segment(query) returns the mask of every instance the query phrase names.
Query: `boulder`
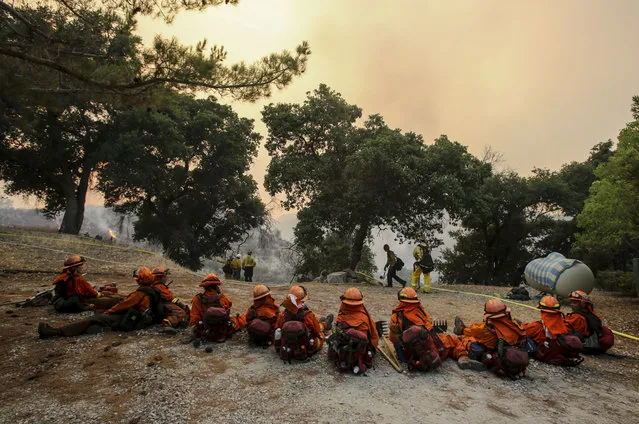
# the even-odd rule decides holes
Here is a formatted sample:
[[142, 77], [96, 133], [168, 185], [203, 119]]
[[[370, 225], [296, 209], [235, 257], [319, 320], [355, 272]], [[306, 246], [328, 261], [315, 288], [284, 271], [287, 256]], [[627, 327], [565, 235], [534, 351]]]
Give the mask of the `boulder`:
[[329, 283], [346, 283], [349, 281], [347, 272], [340, 271], [342, 272], [335, 272], [328, 274], [326, 278], [328, 284]]

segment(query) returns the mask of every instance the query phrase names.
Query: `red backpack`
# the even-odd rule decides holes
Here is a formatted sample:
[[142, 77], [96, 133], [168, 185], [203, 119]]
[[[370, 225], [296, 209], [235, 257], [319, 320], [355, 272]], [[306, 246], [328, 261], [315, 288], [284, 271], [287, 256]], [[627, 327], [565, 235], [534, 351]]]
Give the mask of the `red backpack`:
[[230, 311], [222, 307], [219, 300], [220, 296], [217, 294], [209, 296], [205, 296], [200, 293], [199, 298], [202, 305], [207, 308], [204, 313], [203, 319], [199, 331], [204, 339], [208, 341], [219, 342], [224, 342], [232, 337], [233, 331], [232, 323], [230, 319]]
[[266, 348], [273, 344], [274, 326], [277, 316], [270, 319], [264, 318], [259, 316], [255, 308], [251, 307], [248, 315], [247, 316], [248, 324], [247, 329], [250, 341], [256, 345]]
[[583, 358], [579, 355], [583, 349], [583, 344], [577, 336], [567, 334], [560, 335], [555, 339], [545, 341], [537, 346], [536, 357], [538, 360], [561, 366], [576, 366], [583, 362]]
[[334, 361], [337, 367], [340, 372], [348, 372], [352, 371], [356, 374], [365, 372], [372, 367], [372, 353], [369, 349], [369, 341], [366, 334], [352, 328], [340, 328], [338, 325], [338, 330], [329, 342], [329, 351], [328, 355], [330, 360]]
[[401, 341], [405, 358], [411, 371], [415, 370], [426, 371], [435, 369], [441, 365], [441, 361], [434, 338], [428, 330], [422, 326], [412, 325], [402, 332]]
[[503, 377], [509, 377], [513, 379], [517, 379], [524, 376], [527, 367], [529, 363], [529, 356], [524, 346], [515, 346], [508, 344], [505, 340], [500, 338], [497, 345], [497, 359], [491, 368], [496, 375]]
[[309, 352], [312, 348], [308, 331], [303, 321], [291, 320], [283, 323], [281, 330], [281, 346], [279, 349], [279, 354], [281, 359], [290, 364], [292, 359], [296, 359], [301, 361], [307, 359], [309, 356]]

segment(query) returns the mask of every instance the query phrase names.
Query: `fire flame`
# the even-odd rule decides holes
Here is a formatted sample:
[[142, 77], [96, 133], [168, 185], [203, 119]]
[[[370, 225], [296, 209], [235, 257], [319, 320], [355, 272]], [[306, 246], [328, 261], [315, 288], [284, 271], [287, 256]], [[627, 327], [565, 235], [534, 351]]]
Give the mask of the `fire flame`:
[[109, 228], [108, 232], [109, 236], [113, 239], [116, 239], [117, 238], [115, 233], [111, 230]]

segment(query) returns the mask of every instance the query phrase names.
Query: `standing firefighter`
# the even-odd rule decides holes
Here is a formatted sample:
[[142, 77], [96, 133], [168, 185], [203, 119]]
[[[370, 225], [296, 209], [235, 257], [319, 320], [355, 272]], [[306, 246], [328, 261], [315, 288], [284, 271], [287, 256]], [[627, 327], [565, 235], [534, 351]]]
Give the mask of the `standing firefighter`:
[[484, 321], [466, 327], [459, 317], [455, 317], [455, 334], [461, 335], [462, 345], [469, 353], [470, 358], [481, 361], [498, 376], [507, 376], [514, 379], [523, 377], [529, 361], [528, 353], [525, 348], [525, 329], [511, 317], [510, 310], [501, 300], [495, 298], [487, 301], [484, 307]]
[[584, 353], [593, 354], [604, 353], [614, 345], [614, 336], [611, 330], [607, 327], [603, 325], [601, 319], [595, 310], [591, 299], [584, 291], [575, 291], [570, 294], [569, 300], [573, 312], [566, 315], [565, 319], [567, 323], [580, 338], [584, 345]]
[[223, 264], [222, 270], [224, 274], [224, 278], [227, 279], [231, 279], [233, 276], [233, 271], [232, 266], [233, 256], [232, 256], [227, 259], [216, 259], [219, 263]]
[[418, 299], [417, 294], [413, 288], [408, 287], [400, 290], [398, 294], [399, 305], [392, 312], [389, 324], [391, 341], [394, 345], [399, 357], [403, 362], [407, 362], [410, 370], [428, 371], [438, 367], [442, 361], [449, 357], [457, 361], [459, 368], [479, 370], [485, 369], [484, 365], [480, 362], [469, 358], [468, 352], [457, 337], [453, 335], [440, 333], [438, 328], [434, 328], [430, 316]]
[[404, 288], [406, 285], [406, 281], [396, 275], [397, 271], [401, 270], [404, 264], [402, 260], [396, 256], [394, 252], [390, 249], [388, 244], [384, 244], [383, 249], [387, 255], [387, 261], [384, 267], [385, 272], [388, 268], [387, 275], [387, 287], [392, 287], [392, 280], [394, 279], [400, 283]]
[[191, 341], [201, 337], [205, 341], [224, 342], [231, 337], [234, 332], [242, 326], [237, 317], [230, 317], [230, 309], [232, 306], [232, 301], [221, 291], [220, 287], [223, 283], [216, 274], [209, 273], [199, 285], [200, 287], [204, 288], [204, 292], [193, 297], [190, 316], [190, 325], [193, 331]]
[[285, 310], [278, 316], [274, 338], [274, 347], [283, 361], [290, 363], [292, 359], [304, 360], [321, 351], [324, 343], [325, 333], [330, 331], [332, 324], [333, 316], [329, 314], [325, 319], [318, 320], [316, 316], [305, 303], [308, 299], [308, 294], [305, 288], [301, 286], [292, 286], [281, 305]]
[[71, 255], [66, 258], [62, 272], [58, 275], [54, 281], [54, 297], [52, 302], [54, 307], [57, 312], [71, 313], [85, 311], [91, 309], [108, 309], [122, 300], [122, 297], [103, 297], [102, 293], [96, 291], [87, 281], [82, 274], [85, 270], [86, 259], [78, 255]]
[[430, 274], [434, 269], [434, 265], [428, 245], [426, 243], [425, 238], [422, 234], [418, 239], [418, 244], [414, 249], [413, 254], [415, 261], [413, 265], [412, 279], [411, 284], [416, 291], [419, 288], [420, 278], [423, 272], [424, 276], [424, 284], [422, 290], [425, 294], [430, 292], [430, 284], [431, 278]]
[[188, 306], [183, 303], [180, 299], [174, 296], [170, 290], [166, 281], [169, 273], [169, 269], [162, 266], [157, 266], [152, 269], [153, 281], [153, 289], [157, 291], [160, 295], [162, 300], [165, 314], [161, 324], [162, 327], [167, 327], [176, 328], [188, 326], [190, 312]]
[[337, 319], [336, 332], [330, 339], [328, 358], [334, 362], [339, 370], [343, 372], [364, 373], [372, 367], [373, 358], [379, 339], [376, 324], [364, 305], [363, 295], [359, 289], [353, 287], [346, 290], [341, 297], [341, 304]]
[[152, 324], [161, 317], [159, 309], [161, 305], [160, 296], [152, 289], [153, 277], [149, 269], [145, 267], [140, 267], [132, 274], [139, 286], [137, 290], [128, 295], [125, 299], [102, 314], [61, 327], [56, 329], [44, 323], [39, 323], [38, 330], [40, 338], [46, 338], [59, 336], [70, 337], [85, 334], [95, 334], [103, 331], [112, 330], [129, 331], [141, 329]]
[[240, 280], [241, 278], [242, 262], [241, 256], [242, 255], [238, 254], [232, 259], [231, 265], [232, 271], [232, 278], [235, 280]]
[[247, 255], [243, 258], [242, 263], [242, 268], [244, 269], [244, 273], [245, 281], [252, 282], [253, 273], [256, 262], [255, 258], [252, 255], [252, 250], [248, 250]]

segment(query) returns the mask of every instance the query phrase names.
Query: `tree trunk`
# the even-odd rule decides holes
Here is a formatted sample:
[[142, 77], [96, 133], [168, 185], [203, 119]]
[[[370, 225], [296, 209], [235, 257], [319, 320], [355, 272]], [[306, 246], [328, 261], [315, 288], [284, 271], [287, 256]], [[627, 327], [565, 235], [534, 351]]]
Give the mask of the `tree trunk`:
[[350, 255], [350, 259], [349, 268], [354, 271], [357, 271], [357, 266], [361, 259], [364, 242], [368, 234], [370, 228], [368, 222], [359, 225], [355, 231], [353, 242]]
[[65, 192], [65, 211], [60, 229], [60, 232], [68, 234], [79, 234], [83, 223], [86, 199], [89, 183], [89, 179], [90, 171], [86, 171], [81, 176], [77, 188], [71, 183], [67, 182], [64, 192]]

